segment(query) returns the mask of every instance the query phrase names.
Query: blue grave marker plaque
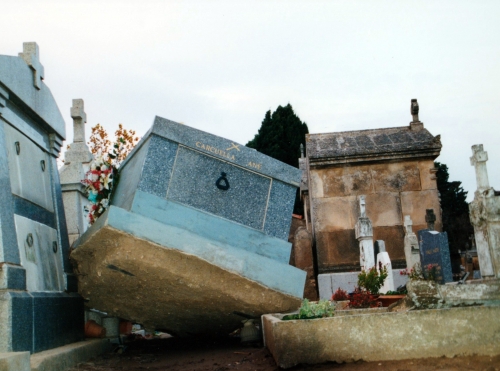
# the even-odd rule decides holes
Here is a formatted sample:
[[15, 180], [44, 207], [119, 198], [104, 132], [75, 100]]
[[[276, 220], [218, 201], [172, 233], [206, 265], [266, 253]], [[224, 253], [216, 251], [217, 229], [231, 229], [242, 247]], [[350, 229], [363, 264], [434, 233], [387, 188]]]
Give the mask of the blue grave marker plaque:
[[428, 279], [429, 269], [433, 269], [436, 276], [435, 281], [442, 284], [453, 281], [447, 233], [445, 232], [442, 233], [426, 229], [418, 231], [418, 237], [420, 248], [420, 254], [422, 269], [424, 276]]

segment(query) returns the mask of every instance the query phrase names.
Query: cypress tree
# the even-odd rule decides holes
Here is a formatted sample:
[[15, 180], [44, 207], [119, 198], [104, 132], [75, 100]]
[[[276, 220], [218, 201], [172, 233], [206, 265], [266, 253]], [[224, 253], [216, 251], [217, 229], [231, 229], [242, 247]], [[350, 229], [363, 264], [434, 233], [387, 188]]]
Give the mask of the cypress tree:
[[[309, 133], [308, 128], [306, 123], [301, 121], [299, 117], [294, 112], [292, 106], [289, 104], [284, 107], [280, 106], [272, 113], [269, 109], [266, 113], [260, 128], [254, 138], [245, 145], [285, 163], [298, 168], [298, 160], [300, 156], [300, 144], [303, 144], [305, 149], [305, 134]], [[303, 214], [303, 208], [297, 191], [297, 195], [294, 208], [294, 213]]]
[[443, 231], [447, 232], [448, 236], [450, 252], [456, 254], [460, 250], [465, 250], [468, 244], [470, 235], [473, 234], [473, 228], [470, 222], [468, 203], [466, 202], [467, 192], [463, 188], [460, 181], [449, 181], [448, 166], [435, 161], [435, 165], [438, 170], [436, 174], [438, 191], [439, 191], [441, 200]]

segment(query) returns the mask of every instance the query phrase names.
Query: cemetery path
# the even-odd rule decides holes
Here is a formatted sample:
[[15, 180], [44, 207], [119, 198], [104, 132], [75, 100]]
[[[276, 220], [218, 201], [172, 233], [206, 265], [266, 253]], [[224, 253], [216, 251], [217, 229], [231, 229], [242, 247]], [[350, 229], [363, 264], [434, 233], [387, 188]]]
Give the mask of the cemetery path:
[[[168, 338], [170, 339], [137, 340], [129, 344], [123, 353], [115, 352], [103, 355], [86, 363], [81, 364], [68, 371], [137, 371], [141, 370], [200, 371], [208, 370], [213, 371], [275, 371], [279, 370], [271, 355], [266, 348], [246, 346], [240, 344], [238, 339], [217, 340]], [[359, 362], [344, 364], [331, 363], [318, 365], [301, 365], [288, 369], [290, 371], [309, 370], [325, 371], [330, 370], [353, 371], [383, 370], [394, 371], [432, 371], [436, 370], [445, 371], [500, 371], [500, 356], [495, 357], [479, 356], [469, 356], [467, 357], [416, 359], [403, 361]]]

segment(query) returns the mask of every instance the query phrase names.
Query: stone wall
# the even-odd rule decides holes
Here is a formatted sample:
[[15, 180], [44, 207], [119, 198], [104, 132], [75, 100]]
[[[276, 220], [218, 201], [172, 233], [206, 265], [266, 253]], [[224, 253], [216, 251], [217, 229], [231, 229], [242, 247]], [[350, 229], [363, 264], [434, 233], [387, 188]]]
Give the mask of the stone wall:
[[433, 208], [437, 216], [436, 230], [441, 230], [441, 213], [433, 159], [397, 161], [373, 163], [317, 168], [310, 169], [310, 190], [312, 198], [312, 213], [318, 257], [318, 268], [320, 273], [355, 270], [359, 269], [359, 244], [355, 237], [354, 227], [359, 215], [357, 196], [365, 194], [367, 215], [373, 223], [374, 240], [384, 240], [394, 268], [406, 267], [404, 248], [404, 215], [410, 215], [413, 221], [415, 231], [426, 228], [425, 217], [425, 210]]

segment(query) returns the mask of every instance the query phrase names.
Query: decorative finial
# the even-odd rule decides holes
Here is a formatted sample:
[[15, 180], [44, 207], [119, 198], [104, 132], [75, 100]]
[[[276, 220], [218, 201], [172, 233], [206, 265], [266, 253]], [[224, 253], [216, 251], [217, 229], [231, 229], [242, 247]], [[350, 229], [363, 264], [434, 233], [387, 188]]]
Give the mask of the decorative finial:
[[419, 110], [419, 106], [417, 100], [418, 99], [411, 99], [411, 113], [413, 118], [413, 122], [419, 122], [419, 118], [418, 116]]
[[434, 231], [435, 229], [435, 225], [436, 217], [434, 213], [433, 209], [426, 209], [426, 213], [425, 220], [430, 231]]
[[301, 158], [304, 158], [304, 147], [302, 143], [300, 145]]

